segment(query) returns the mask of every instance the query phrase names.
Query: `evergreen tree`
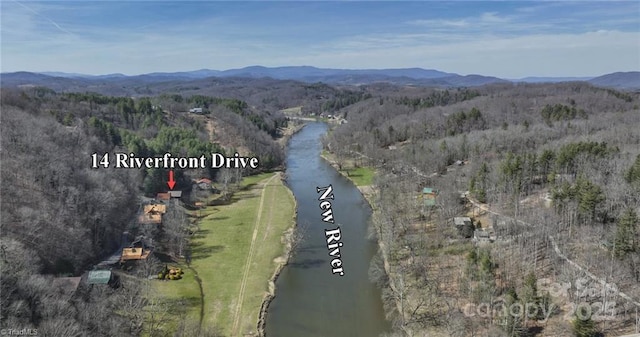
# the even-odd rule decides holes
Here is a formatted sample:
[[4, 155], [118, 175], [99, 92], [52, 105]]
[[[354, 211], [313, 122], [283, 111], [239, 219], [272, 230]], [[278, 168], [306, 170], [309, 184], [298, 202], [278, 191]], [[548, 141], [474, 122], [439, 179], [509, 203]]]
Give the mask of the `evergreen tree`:
[[628, 209], [618, 221], [616, 231], [614, 242], [614, 255], [619, 258], [624, 258], [627, 254], [632, 253], [638, 250], [637, 227], [638, 218], [636, 214], [632, 209]]
[[576, 186], [578, 201], [578, 209], [582, 216], [590, 220], [595, 219], [598, 206], [602, 204], [605, 198], [602, 189], [584, 177], [579, 177], [576, 182]]
[[573, 331], [576, 337], [596, 337], [600, 335], [596, 328], [595, 324], [591, 318], [583, 319], [576, 317], [573, 321]]
[[519, 301], [515, 288], [511, 287], [506, 291], [504, 302], [506, 310], [502, 322], [502, 326], [507, 335], [511, 337], [522, 336], [525, 330], [523, 327], [522, 322], [523, 316], [521, 312], [520, 315], [514, 315], [518, 312], [514, 312], [510, 309]]
[[625, 180], [629, 183], [637, 187], [640, 187], [640, 155], [638, 155], [634, 163], [625, 174]]

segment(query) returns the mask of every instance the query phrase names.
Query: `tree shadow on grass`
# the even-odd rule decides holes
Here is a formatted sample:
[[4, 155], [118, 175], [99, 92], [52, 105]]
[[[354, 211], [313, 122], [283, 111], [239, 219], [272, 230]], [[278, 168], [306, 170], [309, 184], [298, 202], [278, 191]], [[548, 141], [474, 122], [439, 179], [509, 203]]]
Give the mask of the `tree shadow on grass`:
[[209, 206], [222, 206], [231, 205], [241, 200], [246, 200], [258, 197], [257, 195], [248, 195], [244, 194], [240, 196], [236, 195], [239, 193], [235, 192], [230, 198], [226, 200], [221, 198], [215, 200], [209, 203]]
[[205, 259], [216, 253], [221, 251], [226, 247], [221, 245], [213, 245], [207, 246], [203, 244], [198, 245], [192, 244], [191, 249], [191, 257], [192, 261], [195, 260]]
[[[156, 304], [165, 308], [172, 316], [176, 316], [180, 317], [186, 315], [192, 308], [196, 308], [200, 307], [201, 303], [201, 298], [197, 296], [188, 296], [190, 297], [170, 298], [163, 299]], [[181, 279], [179, 280], [171, 280], [157, 281], [160, 282], [169, 282], [176, 283], [185, 281]], [[179, 286], [177, 283], [175, 286]]]
[[212, 217], [207, 220], [209, 220], [220, 221], [230, 219], [230, 217], [226, 216], [215, 216], [217, 217]]
[[354, 173], [354, 171], [347, 170], [344, 172], [346, 172], [348, 176], [352, 178], [357, 177], [363, 177], [363, 174], [361, 173]]
[[155, 251], [154, 250], [153, 254], [160, 262], [164, 264], [169, 263], [174, 263], [176, 262], [174, 258], [167, 254], [161, 252]]
[[199, 229], [192, 234], [192, 239], [195, 240], [202, 239], [208, 235], [211, 231], [212, 230], [206, 229]]
[[257, 181], [256, 183], [253, 183], [242, 186], [239, 190], [242, 191], [246, 191], [250, 190], [259, 185]]

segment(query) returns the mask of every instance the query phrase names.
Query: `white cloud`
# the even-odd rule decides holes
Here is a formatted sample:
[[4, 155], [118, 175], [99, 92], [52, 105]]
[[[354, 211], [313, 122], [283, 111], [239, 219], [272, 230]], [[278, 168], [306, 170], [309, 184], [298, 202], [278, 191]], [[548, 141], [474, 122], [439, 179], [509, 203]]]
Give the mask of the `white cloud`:
[[480, 17], [480, 21], [481, 23], [492, 24], [501, 24], [510, 22], [512, 20], [508, 17], [503, 17], [496, 15], [499, 13], [495, 12], [485, 12], [487, 13], [483, 13]]
[[405, 22], [410, 25], [418, 26], [431, 27], [466, 27], [470, 24], [467, 20], [463, 19], [456, 20], [434, 19], [424, 19], [420, 20], [413, 20]]

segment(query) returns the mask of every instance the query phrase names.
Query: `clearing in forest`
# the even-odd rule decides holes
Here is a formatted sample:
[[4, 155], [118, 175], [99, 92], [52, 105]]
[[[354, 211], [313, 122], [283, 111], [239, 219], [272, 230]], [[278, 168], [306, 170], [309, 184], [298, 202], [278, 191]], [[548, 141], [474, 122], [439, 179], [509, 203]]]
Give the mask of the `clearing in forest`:
[[[239, 336], [250, 333], [255, 333], [260, 308], [264, 297], [268, 290], [268, 282], [276, 267], [274, 260], [284, 254], [283, 233], [293, 225], [295, 206], [293, 195], [283, 184], [280, 173], [268, 173], [245, 178], [239, 191], [235, 193], [229, 203], [221, 206], [210, 206], [202, 210], [199, 230], [192, 241], [191, 267], [198, 272], [204, 295], [203, 326], [218, 328], [226, 336]], [[171, 287], [180, 288], [183, 280], [168, 283]], [[192, 318], [197, 319], [199, 308], [194, 307], [191, 311]], [[176, 291], [170, 293], [181, 293]]]

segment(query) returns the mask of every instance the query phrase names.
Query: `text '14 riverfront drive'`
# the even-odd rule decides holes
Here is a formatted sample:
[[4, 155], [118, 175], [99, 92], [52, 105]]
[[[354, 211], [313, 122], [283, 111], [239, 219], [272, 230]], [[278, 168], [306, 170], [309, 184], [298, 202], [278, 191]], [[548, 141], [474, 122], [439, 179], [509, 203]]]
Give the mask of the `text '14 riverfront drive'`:
[[[160, 157], [138, 157], [133, 153], [114, 153], [115, 159], [115, 163], [114, 168], [132, 168], [179, 169], [203, 169], [208, 167], [215, 168], [249, 168], [256, 169], [259, 165], [259, 161], [257, 157], [243, 157], [236, 153], [233, 156], [227, 157], [219, 153], [210, 153], [210, 166], [207, 162], [207, 157], [203, 155], [199, 157], [173, 157], [169, 152]], [[110, 162], [110, 153], [105, 153], [99, 157], [97, 153], [91, 154], [92, 163], [91, 168], [109, 168], [112, 162]]]

